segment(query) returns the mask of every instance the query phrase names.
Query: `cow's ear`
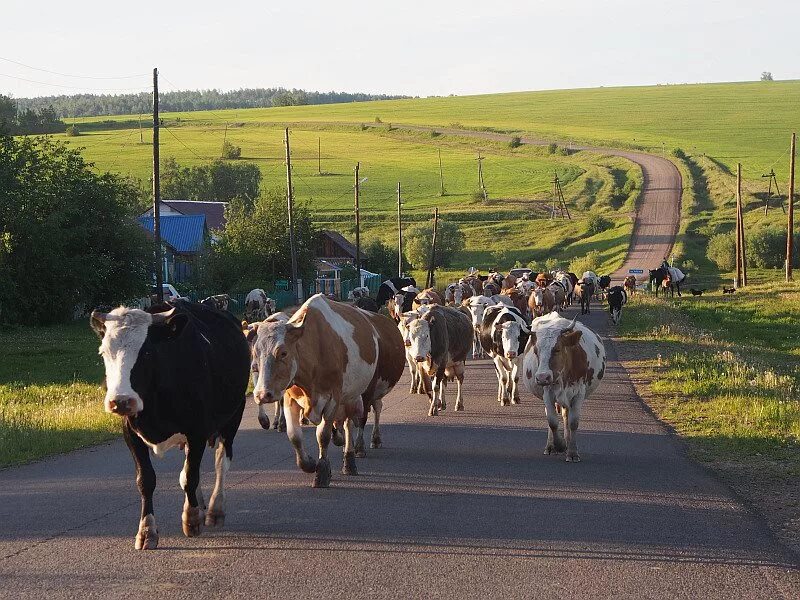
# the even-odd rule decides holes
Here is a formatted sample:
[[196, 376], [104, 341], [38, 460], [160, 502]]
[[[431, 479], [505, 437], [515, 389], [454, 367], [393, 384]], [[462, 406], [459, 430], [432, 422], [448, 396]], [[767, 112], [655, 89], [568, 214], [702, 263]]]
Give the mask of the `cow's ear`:
[[582, 336], [582, 331], [578, 330], [573, 330], [566, 333], [562, 334], [561, 338], [564, 345], [569, 347], [578, 344]]
[[291, 343], [296, 341], [301, 338], [304, 332], [304, 328], [302, 323], [286, 323], [286, 332], [285, 337], [286, 341]]
[[92, 311], [90, 318], [90, 324], [92, 328], [99, 338], [102, 339], [105, 333], [105, 322], [107, 315], [104, 313], [97, 311]]
[[158, 328], [159, 332], [167, 338], [176, 338], [180, 335], [188, 322], [188, 315], [184, 313], [178, 313], [174, 308], [167, 312], [153, 314], [153, 326]]

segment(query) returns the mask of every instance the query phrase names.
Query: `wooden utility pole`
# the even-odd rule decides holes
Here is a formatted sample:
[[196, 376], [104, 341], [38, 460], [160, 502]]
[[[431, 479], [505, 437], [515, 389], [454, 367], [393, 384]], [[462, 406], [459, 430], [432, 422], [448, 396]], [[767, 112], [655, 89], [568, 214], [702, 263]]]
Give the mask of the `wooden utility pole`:
[[483, 194], [485, 203], [488, 200], [488, 196], [484, 181], [482, 166], [482, 162], [483, 158], [479, 151], [477, 160], [478, 162], [478, 171], [479, 187]]
[[443, 196], [447, 195], [446, 194], [444, 186], [443, 173], [441, 157], [441, 150], [437, 148], [439, 166], [440, 182], [440, 191], [439, 195], [443, 197]]
[[227, 135], [228, 123], [226, 122], [225, 126], [223, 142], [222, 146], [221, 157], [225, 158], [224, 154], [225, 152], [225, 146], [227, 139]]
[[791, 139], [790, 156], [789, 188], [788, 197], [787, 237], [786, 256], [786, 281], [792, 281], [792, 266], [794, 250], [793, 229], [794, 196], [795, 188], [795, 166], [796, 144], [796, 133], [792, 133]]
[[159, 146], [159, 104], [158, 81], [158, 69], [154, 67], [153, 72], [153, 221], [153, 226], [155, 258], [156, 298], [159, 303], [163, 303], [163, 270], [160, 225], [160, 169]]
[[294, 304], [299, 301], [297, 290], [298, 275], [293, 220], [293, 190], [291, 174], [289, 128], [285, 127], [285, 148], [287, 175], [287, 202], [288, 218], [289, 240], [291, 263], [291, 291]]
[[139, 126], [140, 140], [140, 144], [144, 144], [143, 135], [142, 124], [141, 119], [142, 115], [140, 111], [139, 116], [139, 120], [138, 122]]
[[435, 283], [434, 279], [436, 248], [439, 213], [437, 207], [434, 211], [434, 218], [431, 253], [428, 274], [426, 280], [426, 288], [434, 287]]
[[321, 138], [318, 137], [318, 175], [321, 175]]
[[402, 218], [401, 185], [399, 181], [397, 184], [397, 214], [398, 236], [398, 277], [402, 277], [403, 271], [403, 249], [402, 226]]
[[735, 287], [746, 286], [747, 284], [745, 242], [742, 205], [741, 184], [741, 163], [737, 163], [737, 180], [736, 203], [736, 276]]
[[[774, 183], [777, 196], [780, 202], [780, 193], [774, 169], [771, 169], [770, 173], [762, 175], [762, 178], [768, 178], [769, 183], [767, 196], [765, 200], [764, 211], [765, 217], [768, 213], [769, 201], [772, 195], [772, 187]], [[781, 203], [781, 207], [785, 215], [782, 202]]]
[[359, 171], [360, 163], [357, 163], [355, 167], [355, 183], [354, 190], [355, 188], [354, 200], [355, 222], [355, 232], [356, 254], [356, 267], [358, 271], [358, 276], [360, 281], [361, 258], [360, 251], [360, 220], [359, 197]]

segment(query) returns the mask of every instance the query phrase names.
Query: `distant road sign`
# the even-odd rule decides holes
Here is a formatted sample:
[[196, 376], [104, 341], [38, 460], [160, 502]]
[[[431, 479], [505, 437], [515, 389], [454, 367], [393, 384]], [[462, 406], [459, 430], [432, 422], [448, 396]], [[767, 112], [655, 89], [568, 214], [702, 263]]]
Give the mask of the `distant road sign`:
[[644, 270], [642, 269], [629, 269], [629, 273], [632, 274], [643, 274]]

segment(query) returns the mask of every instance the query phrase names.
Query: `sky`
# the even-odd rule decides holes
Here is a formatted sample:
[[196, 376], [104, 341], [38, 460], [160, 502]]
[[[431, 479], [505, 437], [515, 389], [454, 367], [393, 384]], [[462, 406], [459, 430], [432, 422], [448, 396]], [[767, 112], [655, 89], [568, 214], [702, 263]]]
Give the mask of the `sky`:
[[765, 69], [777, 79], [800, 79], [800, 3], [796, 0], [669, 0], [560, 0], [540, 1], [406, 0], [394, 1], [310, 0], [279, 3], [267, 0], [125, 2], [88, 0], [79, 2], [2, 0], [0, 23], [0, 93], [21, 97], [81, 93], [121, 93], [150, 90], [152, 67], [160, 68], [162, 89], [234, 89], [246, 87], [278, 87], [427, 96], [588, 87], [756, 80]]

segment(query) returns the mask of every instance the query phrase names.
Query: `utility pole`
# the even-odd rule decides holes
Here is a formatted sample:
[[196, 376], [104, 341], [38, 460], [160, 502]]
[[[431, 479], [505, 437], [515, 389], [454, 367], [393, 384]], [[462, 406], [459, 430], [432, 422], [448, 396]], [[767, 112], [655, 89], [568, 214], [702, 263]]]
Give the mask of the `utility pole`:
[[356, 259], [356, 267], [358, 271], [358, 277], [360, 281], [361, 260], [360, 249], [360, 220], [359, 197], [359, 171], [360, 163], [357, 163], [355, 167], [355, 183], [354, 190], [355, 188], [354, 200], [355, 222]]
[[792, 281], [792, 266], [794, 249], [793, 230], [794, 195], [795, 189], [795, 166], [796, 144], [796, 133], [792, 133], [791, 139], [790, 158], [789, 188], [788, 205], [787, 230], [786, 270], [786, 282]]
[[139, 116], [139, 120], [138, 122], [139, 126], [140, 140], [140, 144], [144, 144], [143, 136], [142, 125], [141, 120], [142, 114], [140, 111]]
[[446, 194], [444, 186], [443, 173], [441, 157], [441, 150], [437, 148], [439, 166], [440, 182], [440, 191], [439, 195], [443, 197], [443, 196], [447, 195]]
[[439, 214], [437, 206], [434, 211], [434, 219], [432, 241], [431, 253], [429, 265], [428, 275], [426, 279], [426, 288], [434, 287], [435, 281], [434, 283], [435, 260], [438, 224]]
[[288, 219], [289, 239], [291, 262], [291, 288], [292, 298], [296, 304], [299, 300], [297, 290], [298, 273], [297, 270], [297, 262], [293, 223], [293, 191], [291, 173], [289, 128], [285, 127], [285, 144], [287, 177], [287, 199]]
[[736, 204], [736, 276], [735, 287], [747, 286], [746, 261], [745, 243], [741, 189], [741, 163], [737, 163], [737, 181]]
[[[774, 169], [771, 169], [770, 173], [762, 175], [762, 178], [768, 178], [769, 181], [768, 192], [767, 196], [765, 200], [764, 213], [766, 217], [767, 213], [768, 215], [769, 201], [772, 195], [772, 186], [774, 181], [776, 193], [780, 201], [780, 193]], [[782, 203], [781, 202], [781, 207], [785, 215]]]
[[321, 175], [321, 139], [322, 138], [318, 137], [318, 175]]
[[551, 216], [551, 218], [555, 218], [556, 210], [559, 210], [562, 219], [566, 214], [566, 217], [571, 220], [571, 216], [567, 207], [563, 192], [557, 172], [554, 172], [554, 179], [552, 182], [554, 186], [553, 191], [554, 195]]
[[221, 157], [224, 158], [225, 146], [227, 139], [227, 135], [228, 123], [226, 122], [225, 126], [223, 142], [222, 147]]
[[488, 202], [488, 194], [485, 186], [482, 167], [482, 162], [483, 158], [479, 151], [477, 160], [478, 162], [478, 169], [479, 187], [483, 194], [485, 203]]
[[160, 225], [160, 169], [159, 146], [159, 104], [158, 81], [158, 69], [154, 67], [153, 72], [153, 218], [154, 222], [153, 227], [155, 254], [156, 296], [158, 303], [163, 303], [163, 270]]
[[401, 185], [399, 181], [397, 184], [397, 214], [398, 236], [398, 277], [402, 277], [403, 271], [403, 243], [402, 232]]

